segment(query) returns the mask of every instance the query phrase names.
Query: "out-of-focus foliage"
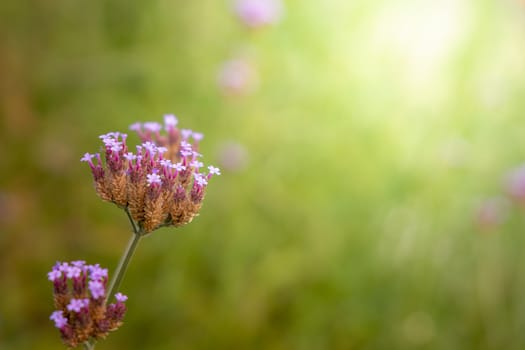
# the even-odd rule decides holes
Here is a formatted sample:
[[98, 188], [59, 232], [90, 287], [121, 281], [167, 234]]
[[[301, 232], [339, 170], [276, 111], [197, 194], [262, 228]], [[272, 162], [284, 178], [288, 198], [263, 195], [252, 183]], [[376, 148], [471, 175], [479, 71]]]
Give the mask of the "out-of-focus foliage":
[[[0, 1], [0, 349], [60, 349], [62, 345], [49, 317], [52, 311], [51, 285], [45, 276], [56, 260], [82, 259], [115, 267], [130, 231], [124, 212], [96, 197], [89, 169], [78, 161], [83, 153], [99, 149], [98, 134], [125, 129], [134, 121], [161, 120], [163, 113], [176, 113], [182, 125], [205, 133], [202, 151], [206, 163], [218, 163], [234, 145], [236, 165], [212, 182], [200, 216], [185, 228], [159, 230], [142, 242], [121, 288], [130, 297], [124, 326], [98, 345], [98, 349], [524, 349], [525, 345], [525, 227], [523, 207], [509, 201], [504, 219], [489, 227], [476, 220], [476, 209], [485, 198], [506, 196], [502, 183], [508, 171], [525, 160], [525, 6], [520, 0], [371, 1], [359, 0], [287, 1], [281, 23], [256, 30], [245, 29], [234, 17], [230, 1], [65, 1]], [[258, 87], [245, 95], [222, 94], [216, 82], [222, 63], [237, 55], [247, 56], [257, 71]]]

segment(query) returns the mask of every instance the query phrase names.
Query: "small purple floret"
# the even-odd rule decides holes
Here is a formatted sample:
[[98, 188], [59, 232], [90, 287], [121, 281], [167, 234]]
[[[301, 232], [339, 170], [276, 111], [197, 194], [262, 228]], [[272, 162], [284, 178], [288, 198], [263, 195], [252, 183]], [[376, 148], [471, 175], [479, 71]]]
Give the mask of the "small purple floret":
[[68, 320], [64, 317], [63, 312], [64, 311], [55, 311], [51, 314], [50, 319], [51, 320], [55, 322], [55, 327], [59, 329], [60, 329], [66, 325], [67, 325]]
[[108, 276], [108, 270], [99, 266], [99, 264], [95, 264], [97, 265], [91, 265], [89, 266], [90, 274], [90, 279], [93, 280], [99, 280], [106, 279]]
[[[190, 129], [181, 129], [181, 132], [180, 130], [183, 140], [187, 140], [192, 134], [194, 132]], [[182, 146], [182, 141], [181, 143], [181, 148]]]
[[123, 155], [123, 157], [129, 161], [135, 160], [138, 157], [131, 152], [129, 152]]
[[72, 260], [71, 265], [79, 268], [83, 268], [85, 266], [86, 262], [82, 260], [76, 260], [78, 261], [73, 261]]
[[164, 167], [171, 167], [172, 165], [171, 160], [167, 159], [164, 159], [159, 161], [160, 165], [162, 165]]
[[81, 309], [89, 306], [89, 299], [76, 299], [72, 298], [67, 306], [67, 310], [77, 312], [77, 313], [81, 311]]
[[49, 280], [54, 282], [54, 281], [62, 276], [62, 275], [61, 271], [57, 270], [52, 270], [52, 271], [48, 273], [48, 278]]
[[168, 115], [164, 115], [164, 122], [167, 130], [174, 128], [178, 123], [178, 119], [172, 114], [166, 114]]
[[200, 187], [204, 187], [207, 185], [207, 181], [205, 177], [202, 174], [198, 173], [194, 173], [194, 175], [195, 183]]
[[195, 160], [190, 163], [190, 166], [196, 169], [198, 169], [204, 166], [204, 164], [202, 162]]
[[160, 185], [162, 184], [162, 181], [159, 175], [154, 173], [150, 174], [148, 174], [146, 175], [148, 184], [151, 185], [157, 184]]
[[140, 122], [136, 122], [136, 123], [131, 124], [129, 127], [130, 130], [138, 132], [139, 130], [140, 132], [142, 128], [142, 124]]
[[119, 302], [125, 302], [128, 298], [127, 296], [119, 292], [115, 294], [115, 299]]
[[64, 263], [57, 262], [57, 263], [53, 269], [56, 269], [64, 273], [66, 273], [69, 269], [69, 264], [66, 262], [62, 262]]
[[92, 298], [95, 299], [99, 299], [100, 297], [104, 297], [105, 293], [105, 289], [103, 285], [100, 281], [91, 281], [88, 283], [88, 287], [91, 293]]
[[67, 269], [66, 274], [67, 278], [78, 278], [82, 272], [82, 271], [79, 267], [73, 266], [71, 266]]
[[185, 166], [180, 163], [175, 163], [177, 164], [173, 164], [172, 167], [179, 172], [182, 171], [186, 170], [186, 166]]
[[142, 144], [142, 147], [148, 151], [153, 155], [158, 151], [157, 147], [153, 142], [147, 141]]
[[94, 154], [86, 153], [85, 153], [83, 157], [80, 160], [80, 161], [85, 162], [91, 163], [92, 162], [92, 158], [96, 157], [95, 156]]
[[218, 167], [215, 167], [210, 165], [209, 167], [208, 165], [209, 173], [209, 174], [214, 175], [221, 175], [220, 170]]
[[204, 137], [205, 136], [201, 133], [197, 132], [193, 132], [192, 136], [194, 140], [198, 142], [202, 140]]
[[159, 132], [162, 128], [161, 124], [160, 124], [156, 122], [148, 122], [144, 123], [144, 129], [145, 129], [154, 133], [155, 133]]

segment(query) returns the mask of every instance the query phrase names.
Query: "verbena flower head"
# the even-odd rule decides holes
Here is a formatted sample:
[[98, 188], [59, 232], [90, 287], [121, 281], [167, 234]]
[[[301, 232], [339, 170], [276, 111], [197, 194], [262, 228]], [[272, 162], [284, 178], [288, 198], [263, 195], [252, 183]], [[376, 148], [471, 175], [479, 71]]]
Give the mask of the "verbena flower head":
[[57, 262], [53, 268], [48, 274], [48, 279], [53, 283], [54, 305], [56, 309], [50, 316], [50, 320], [54, 321], [55, 327], [59, 329], [63, 342], [69, 347], [75, 347], [91, 338], [98, 339], [106, 337], [110, 331], [118, 329], [122, 323], [126, 310], [125, 302], [128, 298], [120, 293], [115, 294], [116, 302], [108, 305], [105, 304], [106, 295], [106, 286], [108, 279], [107, 269], [103, 269], [98, 265], [88, 265], [81, 261], [75, 261], [70, 263], [63, 263]]
[[127, 148], [127, 135], [117, 132], [108, 133], [100, 137], [103, 143], [102, 150], [104, 161], [100, 154], [86, 154], [80, 159], [90, 166], [94, 179], [97, 194], [104, 200], [112, 202], [119, 206], [128, 210], [143, 234], [149, 233], [162, 226], [181, 226], [191, 221], [200, 210], [209, 180], [212, 176], [221, 174], [219, 169], [212, 166], [207, 173], [202, 171], [206, 168], [199, 159], [198, 147], [203, 138], [203, 134], [189, 129], [177, 129], [178, 121], [174, 115], [165, 115], [164, 125], [154, 122], [134, 123], [129, 128], [137, 133], [142, 143], [134, 148]]
[[238, 0], [235, 5], [235, 11], [240, 20], [247, 26], [251, 28], [256, 28], [272, 24], [280, 20], [283, 10], [283, 6], [281, 0]]

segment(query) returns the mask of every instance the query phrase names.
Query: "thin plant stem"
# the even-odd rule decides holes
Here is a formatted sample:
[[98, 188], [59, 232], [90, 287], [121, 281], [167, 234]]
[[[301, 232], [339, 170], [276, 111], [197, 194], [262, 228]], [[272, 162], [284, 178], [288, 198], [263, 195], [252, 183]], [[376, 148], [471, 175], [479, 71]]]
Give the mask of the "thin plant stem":
[[127, 208], [125, 210], [127, 214], [131, 224], [133, 228], [133, 234], [129, 241], [128, 245], [122, 256], [118, 265], [114, 273], [106, 296], [105, 303], [107, 303], [109, 299], [119, 287], [122, 280], [133, 255], [136, 249], [139, 242], [143, 235], [143, 233], [137, 226], [131, 216]]
[[129, 210], [126, 206], [124, 209], [126, 213], [132, 227], [135, 234], [141, 234], [141, 232], [137, 225], [133, 219]]
[[[104, 303], [107, 304], [109, 299], [119, 287], [122, 280], [133, 255], [144, 233], [137, 225], [133, 219], [128, 209], [129, 208], [124, 208], [133, 229], [133, 233], [114, 273], [111, 281], [109, 287]], [[94, 350], [97, 341], [86, 341], [84, 344], [84, 350]]]
[[130, 239], [127, 247], [124, 253], [121, 258], [116, 270], [110, 283], [106, 297], [105, 303], [107, 303], [111, 295], [118, 289], [133, 255], [142, 236], [143, 235], [134, 233]]

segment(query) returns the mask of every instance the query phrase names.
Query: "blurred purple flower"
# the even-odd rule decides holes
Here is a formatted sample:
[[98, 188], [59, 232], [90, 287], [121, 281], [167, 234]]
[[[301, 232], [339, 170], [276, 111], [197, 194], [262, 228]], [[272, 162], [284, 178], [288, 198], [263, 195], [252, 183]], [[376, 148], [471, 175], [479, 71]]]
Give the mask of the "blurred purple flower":
[[525, 165], [522, 165], [509, 173], [506, 183], [507, 190], [510, 196], [515, 200], [525, 205]]
[[220, 88], [224, 93], [232, 95], [242, 95], [247, 94], [255, 90], [258, 84], [258, 76], [256, 71], [250, 62], [244, 59], [238, 58], [229, 60], [223, 63], [218, 75], [218, 84]]
[[476, 210], [475, 220], [478, 226], [484, 229], [491, 229], [496, 227], [502, 224], [506, 219], [508, 214], [509, 206], [508, 200], [504, 199], [506, 198], [499, 197], [484, 199], [478, 206]]
[[238, 0], [235, 5], [235, 11], [240, 20], [247, 26], [251, 28], [256, 28], [275, 23], [280, 20], [283, 10], [283, 6], [281, 0]]
[[247, 152], [244, 146], [236, 142], [232, 141], [229, 141], [222, 144], [219, 149], [218, 157], [220, 166], [224, 169], [231, 172], [238, 172], [243, 170], [246, 166], [248, 158]]

